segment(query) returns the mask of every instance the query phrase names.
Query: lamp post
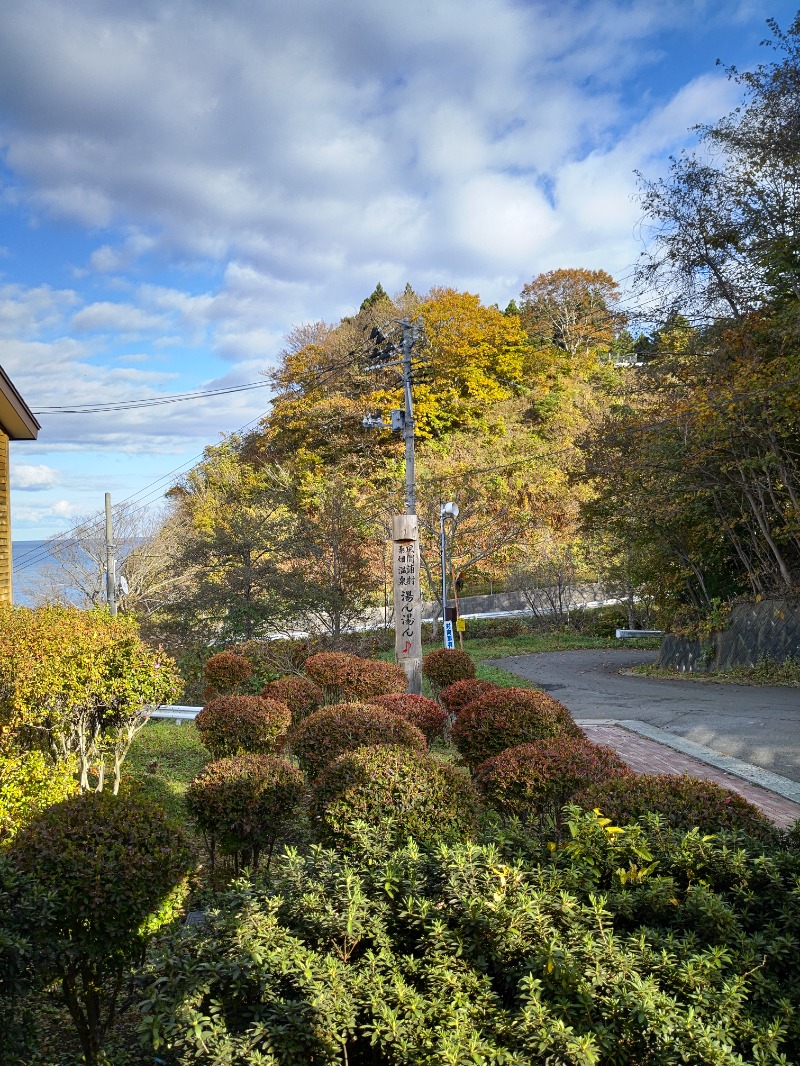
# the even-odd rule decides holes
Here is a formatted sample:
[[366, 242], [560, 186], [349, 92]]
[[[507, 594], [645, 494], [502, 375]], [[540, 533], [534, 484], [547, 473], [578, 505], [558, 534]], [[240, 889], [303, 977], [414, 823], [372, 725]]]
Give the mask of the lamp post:
[[447, 583], [445, 518], [457, 519], [459, 512], [458, 504], [452, 502], [440, 504], [440, 539], [442, 586], [442, 611], [444, 647], [453, 649], [454, 643], [452, 625], [447, 619]]

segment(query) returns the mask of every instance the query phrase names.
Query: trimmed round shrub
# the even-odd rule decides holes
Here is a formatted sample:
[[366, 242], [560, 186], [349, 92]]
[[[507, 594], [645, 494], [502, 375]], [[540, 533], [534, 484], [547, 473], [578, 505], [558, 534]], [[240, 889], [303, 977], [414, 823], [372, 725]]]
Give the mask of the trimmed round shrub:
[[692, 777], [664, 774], [655, 775], [635, 774], [622, 780], [612, 780], [589, 787], [573, 796], [573, 802], [588, 810], [598, 809], [617, 824], [623, 824], [649, 813], [659, 814], [673, 829], [688, 830], [696, 827], [706, 834], [726, 830], [739, 830], [758, 838], [775, 837], [776, 829], [760, 810], [737, 793], [713, 782]]
[[422, 662], [422, 673], [429, 681], [435, 694], [457, 681], [475, 677], [476, 667], [471, 657], [466, 653], [457, 649], [439, 648], [425, 655]]
[[56, 764], [41, 751], [25, 751], [13, 753], [0, 753], [0, 846], [10, 842], [22, 826], [48, 807], [78, 793], [75, 760], [61, 760]]
[[248, 681], [252, 674], [252, 666], [244, 656], [231, 651], [226, 651], [211, 656], [206, 662], [204, 668], [204, 679], [208, 692], [221, 695], [235, 694]]
[[286, 704], [291, 712], [292, 724], [297, 724], [324, 704], [325, 696], [322, 688], [307, 678], [294, 675], [289, 675], [267, 683], [260, 694], [264, 698], [274, 699]]
[[450, 716], [454, 718], [462, 711], [465, 706], [473, 700], [500, 687], [491, 682], [477, 678], [471, 677], [454, 682], [442, 689], [439, 695], [439, 699]]
[[197, 716], [195, 722], [201, 741], [215, 759], [246, 753], [272, 754], [281, 750], [286, 733], [291, 723], [291, 713], [286, 704], [279, 701], [258, 696], [223, 696], [210, 701]]
[[391, 745], [424, 752], [428, 746], [424, 734], [401, 716], [376, 705], [357, 703], [342, 703], [316, 711], [291, 732], [290, 746], [301, 767], [311, 779], [316, 778], [325, 767], [345, 752], [369, 745]]
[[418, 728], [425, 736], [429, 744], [434, 738], [442, 736], [448, 721], [447, 714], [435, 701], [420, 695], [402, 693], [374, 697], [372, 702], [383, 707], [404, 718]]
[[352, 701], [366, 701], [377, 695], [405, 692], [407, 685], [406, 675], [402, 667], [379, 660], [363, 659], [358, 656], [337, 652], [322, 652], [311, 656], [306, 660], [304, 668], [309, 678], [323, 689], [327, 704]]
[[113, 1013], [126, 969], [142, 957], [148, 938], [164, 925], [179, 916], [188, 891], [187, 877], [193, 866], [190, 850], [177, 826], [168, 820], [162, 808], [139, 792], [118, 794], [87, 792], [50, 807], [21, 830], [7, 850], [13, 864], [49, 897], [47, 909], [41, 913], [35, 935], [43, 949], [38, 958], [43, 983], [56, 977], [78, 1033], [86, 1063], [99, 1064], [103, 1037]]
[[260, 853], [266, 850], [270, 859], [277, 840], [289, 832], [297, 820], [304, 803], [306, 791], [302, 772], [281, 758], [269, 755], [246, 754], [211, 762], [191, 783], [186, 794], [186, 804], [196, 823], [206, 836], [213, 863], [217, 843], [227, 853], [237, 855], [237, 868], [240, 858], [249, 859], [254, 867], [258, 865]]
[[525, 819], [532, 814], [559, 811], [575, 793], [592, 785], [619, 778], [632, 776], [632, 772], [613, 750], [573, 736], [561, 736], [550, 739], [511, 747], [478, 765], [473, 780], [488, 805], [504, 814]]
[[584, 737], [564, 705], [540, 690], [513, 688], [499, 688], [470, 702], [458, 716], [452, 728], [451, 737], [464, 761], [473, 769], [483, 762], [510, 747], [560, 736]]
[[310, 809], [312, 824], [324, 842], [346, 843], [358, 837], [354, 822], [364, 822], [390, 844], [400, 845], [410, 836], [427, 845], [442, 840], [463, 838], [474, 832], [478, 824], [480, 805], [477, 793], [467, 778], [454, 767], [414, 751], [394, 746], [368, 746], [344, 754], [326, 768], [313, 784]]
[[115, 957], [134, 958], [147, 936], [178, 913], [192, 861], [190, 851], [177, 826], [169, 821], [162, 807], [132, 789], [115, 796], [109, 792], [86, 792], [50, 807], [20, 831], [8, 850], [17, 868], [31, 875], [38, 885], [53, 892], [50, 933], [70, 956], [76, 950], [99, 960]]

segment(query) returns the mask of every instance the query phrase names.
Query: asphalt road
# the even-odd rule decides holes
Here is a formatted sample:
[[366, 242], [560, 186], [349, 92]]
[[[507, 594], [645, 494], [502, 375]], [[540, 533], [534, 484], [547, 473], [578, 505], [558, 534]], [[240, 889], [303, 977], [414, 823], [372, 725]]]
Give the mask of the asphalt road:
[[800, 782], [800, 688], [732, 685], [690, 680], [665, 680], [626, 675], [619, 672], [637, 663], [656, 661], [658, 652], [609, 649], [535, 654], [496, 659], [492, 664], [529, 680], [564, 703], [576, 719], [635, 720], [646, 722], [684, 738], [791, 779]]

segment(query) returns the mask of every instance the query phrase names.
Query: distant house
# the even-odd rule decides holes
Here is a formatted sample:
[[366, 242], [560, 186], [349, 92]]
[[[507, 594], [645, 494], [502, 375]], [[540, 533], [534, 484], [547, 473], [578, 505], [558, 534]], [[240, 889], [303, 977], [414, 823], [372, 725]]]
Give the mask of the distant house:
[[4, 371], [0, 366], [0, 603], [12, 603], [12, 565], [11, 542], [9, 440], [33, 440], [37, 438], [40, 425]]

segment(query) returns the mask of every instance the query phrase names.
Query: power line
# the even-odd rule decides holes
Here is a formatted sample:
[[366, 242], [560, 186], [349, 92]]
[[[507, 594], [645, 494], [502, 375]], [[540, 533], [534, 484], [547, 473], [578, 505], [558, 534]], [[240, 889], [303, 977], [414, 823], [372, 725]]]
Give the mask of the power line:
[[42, 407], [32, 413], [36, 415], [44, 415], [56, 413], [85, 414], [122, 411], [207, 398], [270, 387], [270, 382], [262, 381], [210, 390], [206, 390], [146, 398], [138, 400], [99, 402], [73, 405], [69, 407], [61, 406]]

